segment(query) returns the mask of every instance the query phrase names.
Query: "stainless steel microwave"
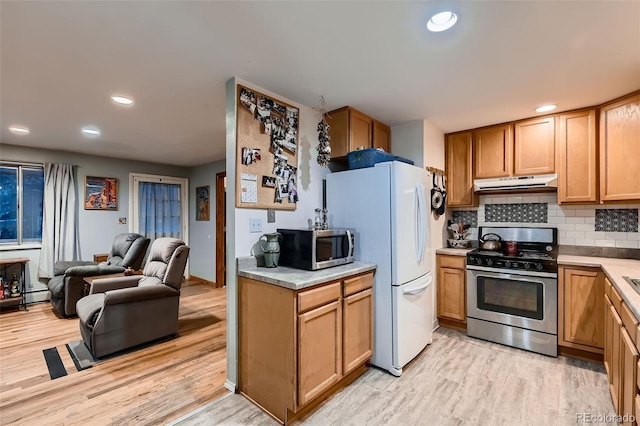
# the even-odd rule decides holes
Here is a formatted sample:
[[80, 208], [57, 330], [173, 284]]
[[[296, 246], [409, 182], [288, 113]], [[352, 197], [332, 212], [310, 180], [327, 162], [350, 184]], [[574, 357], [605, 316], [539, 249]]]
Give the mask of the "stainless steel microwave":
[[309, 270], [316, 270], [349, 263], [355, 261], [355, 229], [347, 229], [311, 230], [305, 229], [276, 229], [280, 234], [280, 265]]

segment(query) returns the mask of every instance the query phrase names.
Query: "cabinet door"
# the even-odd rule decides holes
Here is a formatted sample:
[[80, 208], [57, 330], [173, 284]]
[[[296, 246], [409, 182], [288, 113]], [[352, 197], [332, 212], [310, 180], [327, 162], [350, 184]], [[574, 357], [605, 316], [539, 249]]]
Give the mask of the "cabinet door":
[[624, 100], [602, 107], [600, 117], [600, 201], [631, 200], [640, 200], [640, 194], [640, 147], [640, 93]]
[[472, 132], [462, 132], [464, 133], [451, 134], [446, 136], [445, 150], [446, 186], [447, 194], [446, 205], [452, 207], [468, 207], [476, 205], [478, 198], [474, 196], [473, 189], [472, 158]]
[[[621, 333], [621, 367], [620, 402], [619, 415], [630, 417], [634, 415], [635, 407], [635, 398], [637, 393], [636, 380], [638, 357], [638, 352], [626, 328], [622, 328]], [[633, 425], [633, 422], [623, 422], [623, 425]], [[640, 413], [635, 413], [636, 417]]]
[[579, 202], [597, 202], [597, 168], [596, 117], [595, 110], [590, 110], [570, 114], [564, 114], [559, 117], [559, 123], [556, 137], [558, 166], [557, 170], [559, 183], [558, 188], [558, 203]]
[[349, 109], [346, 107], [328, 113], [327, 122], [329, 125], [329, 132], [331, 152], [331, 158], [346, 156], [349, 151], [349, 139], [350, 135], [349, 128]]
[[488, 178], [508, 176], [512, 175], [513, 165], [513, 129], [511, 125], [502, 125], [477, 130], [474, 134], [473, 149], [473, 158], [475, 178]]
[[373, 148], [382, 148], [386, 152], [391, 153], [391, 132], [390, 127], [376, 120], [373, 120]]
[[550, 173], [554, 173], [555, 169], [555, 117], [545, 117], [515, 123], [514, 162], [514, 175], [530, 175]]
[[354, 109], [349, 109], [349, 115], [350, 113], [349, 122], [350, 129], [349, 152], [360, 148], [372, 148], [372, 119], [366, 115]]
[[594, 270], [567, 268], [561, 267], [559, 271], [559, 342], [561, 346], [571, 347], [601, 354], [604, 344], [604, 301], [602, 296], [604, 292], [604, 273]]
[[459, 321], [466, 322], [466, 291], [465, 272], [464, 270], [440, 267], [438, 271], [437, 296], [437, 316], [440, 317]]
[[298, 316], [298, 406], [302, 406], [317, 396], [339, 380], [342, 376], [342, 315], [340, 299], [326, 305], [322, 306]]
[[373, 298], [372, 288], [365, 290], [347, 297], [343, 299], [343, 375], [347, 374], [370, 358], [373, 350]]
[[610, 378], [609, 382], [610, 392], [615, 410], [618, 412], [620, 407], [619, 399], [621, 392], [621, 375], [622, 371], [621, 358], [621, 336], [622, 322], [614, 307], [610, 305], [609, 310], [609, 314], [611, 318], [610, 323], [610, 328], [606, 330], [610, 335], [610, 340], [608, 335], [606, 340], [611, 342]]

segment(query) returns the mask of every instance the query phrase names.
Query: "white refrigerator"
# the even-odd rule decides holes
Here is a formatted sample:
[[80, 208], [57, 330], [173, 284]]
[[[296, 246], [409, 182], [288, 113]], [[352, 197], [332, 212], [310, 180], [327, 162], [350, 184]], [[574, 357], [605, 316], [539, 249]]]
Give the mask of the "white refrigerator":
[[331, 226], [354, 228], [356, 232], [355, 249], [356, 260], [377, 263], [374, 284], [374, 348], [371, 363], [397, 376], [402, 375], [402, 368], [424, 349], [432, 341], [434, 302], [434, 288], [429, 255], [429, 222], [430, 207], [427, 203], [429, 184], [427, 171], [400, 161], [377, 163], [374, 167], [327, 174], [326, 181], [327, 206]]

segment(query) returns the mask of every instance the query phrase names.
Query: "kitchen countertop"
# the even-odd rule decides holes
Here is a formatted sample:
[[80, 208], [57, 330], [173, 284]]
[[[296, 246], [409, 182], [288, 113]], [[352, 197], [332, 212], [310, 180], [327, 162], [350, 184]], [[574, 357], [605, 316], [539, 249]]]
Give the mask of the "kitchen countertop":
[[255, 257], [237, 258], [237, 275], [275, 285], [293, 290], [299, 290], [319, 284], [327, 282], [339, 280], [345, 277], [377, 269], [377, 264], [357, 261], [347, 264], [314, 271], [310, 271], [281, 266], [275, 268], [257, 267]]
[[474, 249], [472, 248], [441, 248], [436, 250], [436, 254], [450, 255], [461, 256], [466, 256], [468, 252], [472, 251]]
[[623, 277], [640, 278], [640, 261], [629, 259], [610, 258], [567, 255], [558, 255], [558, 265], [571, 266], [600, 267], [606, 275], [636, 317], [640, 320], [640, 296]]

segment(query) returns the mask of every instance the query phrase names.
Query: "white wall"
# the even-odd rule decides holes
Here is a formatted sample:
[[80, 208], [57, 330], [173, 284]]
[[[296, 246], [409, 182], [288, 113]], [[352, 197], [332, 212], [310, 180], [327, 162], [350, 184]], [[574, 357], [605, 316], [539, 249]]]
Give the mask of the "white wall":
[[[190, 202], [189, 217], [189, 244], [191, 248], [190, 253], [189, 271], [191, 275], [210, 281], [216, 282], [216, 174], [225, 171], [225, 159], [191, 168], [189, 176], [190, 181], [189, 198]], [[210, 186], [210, 221], [196, 221], [195, 194], [196, 186]]]
[[[85, 210], [79, 205], [79, 219], [80, 253], [82, 260], [93, 260], [93, 254], [100, 253], [109, 253], [114, 236], [124, 232], [129, 232], [128, 214], [129, 210], [129, 172], [187, 177], [189, 173], [187, 168], [170, 165], [94, 156], [62, 151], [58, 151], [2, 144], [1, 151], [2, 160], [21, 162], [40, 163], [48, 162], [55, 163], [68, 163], [77, 165], [78, 190], [79, 199], [83, 198], [85, 176], [95, 176], [114, 177], [119, 179], [118, 202], [118, 211], [108, 211]], [[27, 297], [28, 302], [46, 299], [46, 285], [37, 281], [37, 275], [40, 250], [5, 250], [0, 248], [0, 258], [29, 257], [27, 276], [32, 291], [39, 293]], [[118, 224], [119, 217], [127, 218], [127, 224]]]
[[425, 148], [423, 143], [425, 127], [423, 120], [417, 120], [395, 126], [391, 128], [391, 150], [393, 154], [412, 160], [416, 166], [422, 167], [425, 165], [424, 160], [424, 156]]
[[[316, 148], [318, 141], [316, 127], [322, 116], [309, 107], [302, 105], [268, 90], [234, 77], [227, 82], [227, 157], [226, 161], [227, 177], [227, 223], [228, 253], [227, 258], [228, 290], [227, 375], [227, 387], [234, 387], [237, 382], [237, 284], [235, 258], [254, 255], [254, 246], [263, 233], [274, 232], [277, 228], [308, 227], [308, 221], [314, 218], [314, 209], [322, 206], [322, 180], [329, 170], [318, 165], [316, 161]], [[286, 211], [276, 210], [276, 223], [267, 223], [267, 214], [265, 209], [257, 209], [235, 208], [235, 181], [236, 135], [235, 131], [236, 105], [236, 84], [240, 84], [286, 102], [299, 108], [299, 139], [300, 149], [298, 163], [298, 188], [299, 202], [295, 211]], [[249, 218], [262, 218], [262, 233], [249, 233]]]

